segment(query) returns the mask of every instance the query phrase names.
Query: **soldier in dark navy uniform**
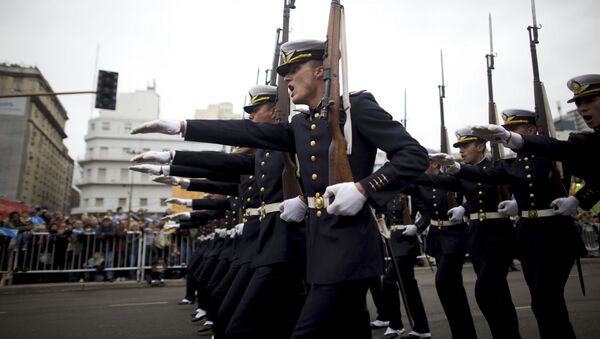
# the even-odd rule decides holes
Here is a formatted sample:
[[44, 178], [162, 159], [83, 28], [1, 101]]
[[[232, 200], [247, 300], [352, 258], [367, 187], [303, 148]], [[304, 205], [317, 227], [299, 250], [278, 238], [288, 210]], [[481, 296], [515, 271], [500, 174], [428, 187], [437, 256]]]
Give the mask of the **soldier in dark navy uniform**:
[[[514, 210], [516, 215], [516, 208], [507, 208], [516, 206], [516, 201], [500, 201], [500, 186], [464, 180], [451, 176], [439, 176], [423, 175], [415, 182], [423, 185], [440, 188], [460, 193], [465, 196], [466, 202], [452, 210], [451, 220], [462, 220], [464, 215], [469, 217], [468, 246], [469, 256], [477, 276], [475, 287], [475, 294], [477, 302], [487, 321], [494, 338], [520, 338], [517, 315], [512, 301], [508, 284], [506, 277], [514, 255], [514, 228], [508, 210]], [[460, 149], [461, 157], [466, 164], [477, 166], [483, 169], [490, 167], [492, 163], [485, 155], [485, 148], [486, 140], [476, 136], [472, 132], [471, 128], [463, 128], [456, 131], [457, 142], [453, 146]], [[503, 199], [511, 199], [507, 191]], [[501, 207], [500, 212], [496, 211]]]
[[[464, 179], [479, 182], [509, 185], [518, 205], [520, 217], [516, 226], [516, 254], [522, 265], [523, 273], [531, 294], [532, 311], [536, 317], [541, 338], [575, 338], [564, 298], [564, 287], [576, 259], [586, 252], [578, 229], [570, 216], [556, 215], [551, 206], [553, 200], [567, 196], [560, 181], [553, 179], [553, 160], [547, 157], [522, 152], [518, 152], [515, 159], [501, 160], [486, 168], [470, 165], [460, 165], [449, 157], [440, 157], [439, 161], [443, 162], [447, 172]], [[504, 128], [520, 135], [537, 135], [536, 113], [525, 110], [505, 110], [502, 114], [504, 122]]]
[[[468, 225], [461, 218], [452, 218], [452, 209], [448, 197], [455, 194], [444, 189], [419, 185], [413, 185], [407, 188], [404, 192], [423, 201], [425, 208], [421, 213], [425, 218], [417, 223], [418, 229], [425, 229], [429, 225], [426, 241], [426, 248], [427, 254], [433, 256], [436, 260], [437, 269], [435, 280], [436, 289], [450, 327], [453, 338], [476, 338], [476, 333], [462, 278], [462, 270], [467, 250]], [[440, 176], [440, 165], [435, 161], [431, 161], [429, 167], [425, 173], [433, 177]], [[430, 150], [430, 154], [435, 154], [434, 150]]]
[[[292, 338], [317, 338], [349, 336], [356, 338], [371, 337], [366, 310], [366, 295], [369, 279], [383, 273], [383, 249], [376, 222], [367, 201], [382, 205], [392, 198], [391, 189], [402, 189], [426, 169], [427, 163], [426, 151], [386, 112], [378, 105], [370, 93], [364, 92], [351, 96], [351, 120], [341, 111], [341, 123], [348, 122], [352, 135], [352, 153], [349, 158], [353, 176], [357, 182], [340, 184], [328, 187], [328, 150], [331, 139], [326, 120], [321, 117], [320, 108], [324, 90], [324, 70], [322, 62], [325, 49], [323, 41], [305, 41], [287, 42], [280, 47], [285, 61], [277, 70], [286, 79], [293, 103], [309, 105], [309, 111], [293, 117], [290, 125], [253, 123], [249, 121], [224, 121], [190, 120], [178, 122], [152, 121], [135, 128], [132, 133], [150, 133], [181, 134], [188, 140], [270, 149], [297, 153], [306, 204], [297, 203], [303, 198], [296, 198], [293, 205], [284, 202], [284, 213], [292, 213], [287, 209], [304, 212], [308, 209], [307, 240], [307, 281], [312, 285]], [[376, 172], [372, 172], [377, 147], [386, 152], [390, 162]], [[330, 204], [328, 198], [335, 194], [335, 200]]]
[[[413, 222], [417, 212], [427, 214], [425, 206], [418, 198], [413, 198], [408, 202], [409, 198], [403, 194], [397, 194], [385, 207], [385, 220], [390, 232], [390, 242], [401, 281], [414, 324], [412, 331], [401, 338], [427, 338], [431, 337], [427, 318], [414, 272], [414, 267], [417, 262], [417, 256], [422, 252], [417, 237], [418, 228]], [[383, 280], [383, 295], [384, 313], [389, 319], [389, 324], [384, 334], [383, 339], [395, 338], [404, 333], [405, 331], [401, 316], [398, 282], [398, 276], [395, 265], [392, 261], [387, 268]], [[409, 205], [413, 207], [411, 214]]]
[[600, 149], [600, 74], [589, 74], [575, 77], [567, 81], [567, 86], [573, 93], [573, 97], [568, 102], [574, 102], [580, 115], [593, 132], [572, 133], [566, 141], [539, 135], [520, 135], [508, 132], [500, 126], [479, 126], [481, 133], [496, 142], [502, 142], [515, 151], [542, 155], [562, 162], [565, 174], [571, 174], [585, 180], [586, 185], [573, 196], [563, 198], [559, 198], [551, 203], [558, 214], [569, 215], [575, 213], [578, 207], [588, 210], [600, 201], [600, 176], [596, 167], [591, 165], [588, 158], [591, 151]]

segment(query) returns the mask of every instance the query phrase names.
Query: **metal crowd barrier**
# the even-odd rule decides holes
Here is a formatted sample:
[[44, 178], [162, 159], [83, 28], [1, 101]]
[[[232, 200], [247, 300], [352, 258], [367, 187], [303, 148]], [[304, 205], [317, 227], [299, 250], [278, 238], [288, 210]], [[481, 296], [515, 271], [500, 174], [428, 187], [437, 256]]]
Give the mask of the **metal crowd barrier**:
[[132, 280], [144, 280], [145, 271], [151, 269], [152, 264], [162, 259], [167, 269], [176, 269], [186, 267], [194, 249], [196, 240], [188, 236], [179, 233], [130, 231], [120, 236], [105, 236], [91, 232], [71, 233], [64, 235], [53, 234], [46, 232], [26, 232], [18, 234], [16, 238], [0, 237], [0, 274], [2, 274], [2, 285], [12, 276], [22, 274], [45, 273], [69, 273], [69, 280], [94, 280], [100, 275], [109, 279], [113, 279], [121, 277]]

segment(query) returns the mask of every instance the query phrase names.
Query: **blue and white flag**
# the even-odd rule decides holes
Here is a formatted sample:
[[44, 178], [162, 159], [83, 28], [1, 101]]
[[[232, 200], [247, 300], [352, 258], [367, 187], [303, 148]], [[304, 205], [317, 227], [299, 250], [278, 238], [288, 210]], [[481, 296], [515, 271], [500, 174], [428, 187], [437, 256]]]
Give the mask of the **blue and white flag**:
[[12, 238], [14, 238], [17, 236], [18, 230], [4, 227], [0, 227], [0, 235]]

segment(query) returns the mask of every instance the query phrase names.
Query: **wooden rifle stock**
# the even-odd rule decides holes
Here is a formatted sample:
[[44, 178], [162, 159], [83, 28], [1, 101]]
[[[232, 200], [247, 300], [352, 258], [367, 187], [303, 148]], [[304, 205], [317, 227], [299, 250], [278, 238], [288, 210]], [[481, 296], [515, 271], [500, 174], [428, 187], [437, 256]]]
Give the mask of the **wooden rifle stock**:
[[330, 10], [327, 35], [326, 54], [323, 65], [324, 71], [325, 91], [322, 104], [321, 115], [328, 119], [328, 126], [331, 137], [331, 143], [329, 149], [329, 185], [345, 182], [353, 182], [352, 174], [348, 158], [346, 153], [347, 149], [347, 143], [340, 129], [340, 93], [339, 72], [340, 50], [340, 28], [342, 7], [339, 0], [332, 0]]
[[[291, 158], [290, 154], [286, 152], [282, 152], [282, 156], [284, 167], [282, 174], [282, 187], [284, 199], [290, 199], [303, 194], [300, 185], [296, 176], [296, 164]], [[279, 121], [279, 123], [288, 124], [290, 109], [290, 101], [287, 87], [287, 83], [282, 76], [277, 76], [277, 97], [276, 110]], [[283, 27], [281, 31], [282, 35], [281, 45], [288, 41], [289, 31], [289, 25], [290, 9], [296, 8], [293, 1], [284, 0]], [[279, 51], [280, 43], [276, 41], [275, 52], [273, 63], [273, 69], [271, 74], [275, 73], [281, 59]], [[275, 86], [275, 77], [272, 75], [270, 85]]]
[[403, 212], [402, 213], [403, 224], [405, 225], [409, 225], [414, 224], [412, 219], [408, 201], [408, 197], [406, 194], [402, 194], [401, 200]]

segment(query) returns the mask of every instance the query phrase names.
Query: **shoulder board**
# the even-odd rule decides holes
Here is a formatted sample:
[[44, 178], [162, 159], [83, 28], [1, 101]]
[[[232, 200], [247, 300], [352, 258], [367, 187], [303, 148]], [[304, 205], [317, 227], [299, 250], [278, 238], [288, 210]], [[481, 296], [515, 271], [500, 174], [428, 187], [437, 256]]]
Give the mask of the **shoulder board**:
[[365, 90], [360, 90], [356, 91], [352, 91], [348, 94], [351, 96], [355, 96], [363, 93], [367, 91]]

